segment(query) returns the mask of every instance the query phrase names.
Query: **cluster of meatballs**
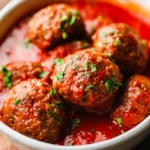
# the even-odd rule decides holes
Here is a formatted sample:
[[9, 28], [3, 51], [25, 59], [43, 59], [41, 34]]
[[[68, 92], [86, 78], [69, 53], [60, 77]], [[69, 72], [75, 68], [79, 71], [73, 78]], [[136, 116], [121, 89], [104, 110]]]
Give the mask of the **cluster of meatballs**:
[[[2, 106], [0, 113], [2, 121], [15, 130], [35, 139], [47, 142], [54, 143], [60, 139], [67, 122], [66, 104], [78, 109], [99, 114], [110, 113], [113, 119], [118, 118], [122, 118], [122, 124], [130, 128], [142, 121], [146, 116], [150, 114], [150, 81], [146, 76], [138, 74], [145, 70], [148, 58], [147, 55], [146, 46], [141, 43], [141, 39], [137, 33], [127, 25], [123, 23], [114, 23], [107, 20], [105, 24], [105, 18], [99, 20], [97, 17], [97, 23], [86, 25], [79, 11], [66, 4], [53, 4], [36, 12], [30, 19], [28, 24], [27, 37], [30, 41], [40, 48], [43, 53], [47, 53], [51, 48], [59, 45], [60, 44], [65, 45], [74, 41], [84, 40], [88, 43], [85, 48], [81, 47], [72, 51], [66, 57], [55, 59], [55, 66], [51, 75], [48, 69], [39, 63], [27, 62], [13, 62], [2, 67], [0, 75], [1, 86], [0, 91], [4, 88], [9, 88], [10, 91]], [[89, 28], [95, 26], [95, 31], [91, 32]]]

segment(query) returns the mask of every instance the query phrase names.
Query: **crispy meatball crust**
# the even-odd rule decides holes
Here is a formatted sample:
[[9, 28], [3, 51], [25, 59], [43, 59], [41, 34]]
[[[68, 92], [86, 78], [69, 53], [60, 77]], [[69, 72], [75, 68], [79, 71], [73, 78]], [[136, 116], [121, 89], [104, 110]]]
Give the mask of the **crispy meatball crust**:
[[39, 79], [29, 79], [29, 80], [21, 82], [21, 83], [12, 88], [7, 98], [4, 102], [1, 112], [1, 117], [2, 121], [15, 130], [25, 135], [35, 139], [47, 142], [55, 142], [60, 138], [65, 118], [65, 110], [63, 104], [63, 103], [58, 97], [55, 91], [48, 83], [44, 82]]
[[47, 49], [52, 47], [56, 45], [60, 42], [75, 37], [81, 37], [86, 34], [85, 33], [84, 24], [82, 18], [77, 10], [76, 10], [72, 8], [66, 4], [54, 4], [40, 10], [36, 13], [33, 16], [29, 22], [28, 27], [28, 37], [30, 40], [41, 48], [43, 49]]
[[94, 46], [103, 48], [100, 50], [105, 53], [109, 54], [114, 58], [116, 62], [119, 66], [120, 67], [123, 74], [129, 75], [142, 72], [145, 68], [147, 63], [147, 54], [146, 47], [143, 45], [139, 36], [136, 32], [134, 32], [132, 28], [127, 25], [123, 23], [119, 23], [115, 24], [111, 24], [98, 29], [94, 35], [92, 36]]
[[110, 111], [115, 96], [121, 84], [122, 76], [120, 72], [119, 68], [116, 64], [112, 63], [109, 59], [100, 53], [95, 49], [95, 51], [92, 47], [91, 49], [82, 50], [75, 53], [66, 57], [61, 65], [55, 67], [54, 74], [53, 72], [52, 78], [53, 86], [64, 99], [67, 102], [87, 111], [94, 112], [101, 114]]
[[115, 121], [117, 118], [121, 118], [122, 122], [123, 125], [128, 127], [131, 128], [133, 127], [142, 121], [146, 116], [150, 115], [150, 79], [145, 76], [137, 74], [132, 76], [131, 76], [127, 83], [123, 94], [121, 98], [121, 103], [115, 110], [113, 114], [113, 117]]

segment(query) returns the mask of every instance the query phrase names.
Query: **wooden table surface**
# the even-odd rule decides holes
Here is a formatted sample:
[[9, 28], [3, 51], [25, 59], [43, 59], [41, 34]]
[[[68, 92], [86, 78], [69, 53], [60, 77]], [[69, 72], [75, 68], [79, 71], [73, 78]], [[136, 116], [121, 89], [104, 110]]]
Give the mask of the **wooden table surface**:
[[[0, 133], [0, 150], [17, 150], [13, 145], [5, 136]], [[146, 137], [140, 144], [136, 146], [133, 150], [150, 150], [150, 133], [148, 137], [147, 135], [147, 139]], [[8, 2], [11, 0], [0, 0], [0, 9]], [[23, 150], [23, 148], [21, 149]]]

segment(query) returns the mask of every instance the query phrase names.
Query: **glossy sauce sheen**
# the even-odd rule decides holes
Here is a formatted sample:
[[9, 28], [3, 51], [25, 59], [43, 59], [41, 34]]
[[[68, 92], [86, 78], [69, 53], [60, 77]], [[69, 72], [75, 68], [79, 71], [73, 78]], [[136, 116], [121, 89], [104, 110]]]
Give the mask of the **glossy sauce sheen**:
[[[94, 142], [103, 141], [114, 137], [130, 129], [128, 129], [111, 120], [108, 114], [101, 116], [89, 113], [77, 112], [73, 110], [68, 110], [69, 116], [72, 119], [76, 120], [78, 125], [71, 128], [73, 129], [67, 133], [67, 136], [59, 141], [58, 144], [65, 145], [74, 145], [89, 144]], [[53, 68], [52, 60], [56, 58], [62, 57], [67, 55], [66, 47], [60, 46], [56, 47], [53, 51], [45, 52], [41, 51], [39, 48], [32, 44], [27, 45], [27, 41], [23, 40], [26, 38], [27, 25], [28, 19], [26, 19], [14, 27], [8, 36], [3, 42], [0, 46], [0, 66], [15, 61], [25, 61], [40, 62], [44, 62], [46, 66], [50, 69], [50, 72], [52, 72]], [[150, 20], [149, 22], [145, 19], [139, 16], [134, 13], [128, 12], [122, 8], [109, 4], [100, 2], [96, 3], [89, 4], [82, 2], [84, 3], [76, 3], [71, 5], [78, 9], [81, 13], [85, 21], [87, 19], [92, 19], [100, 15], [107, 16], [115, 22], [124, 22], [128, 24], [134, 28], [141, 36], [143, 38], [150, 40]], [[7, 91], [3, 90], [0, 94], [0, 105], [3, 99], [5, 99]], [[145, 73], [149, 76], [149, 70]]]

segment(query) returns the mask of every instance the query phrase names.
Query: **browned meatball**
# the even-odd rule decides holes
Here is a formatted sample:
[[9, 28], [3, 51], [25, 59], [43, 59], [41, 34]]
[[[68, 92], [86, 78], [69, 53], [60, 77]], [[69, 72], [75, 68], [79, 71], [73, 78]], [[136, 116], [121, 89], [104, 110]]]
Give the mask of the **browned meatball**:
[[84, 24], [82, 19], [78, 11], [72, 8], [66, 4], [52, 4], [54, 5], [49, 5], [49, 6], [40, 10], [36, 13], [33, 16], [29, 22], [28, 33], [28, 37], [33, 43], [37, 44], [40, 48], [45, 49], [50, 48], [56, 45], [60, 42], [74, 37], [81, 37], [86, 34], [85, 33]]
[[128, 25], [122, 23], [118, 23], [116, 24], [111, 24], [98, 29], [92, 38], [93, 38], [94, 46], [103, 48], [101, 50], [101, 51], [110, 56], [110, 55], [114, 58], [116, 62], [119, 66], [124, 74], [132, 74], [141, 72], [145, 69], [147, 62], [147, 52], [145, 47], [141, 44], [141, 40], [138, 34], [131, 29]]
[[[29, 78], [42, 78], [42, 77], [46, 79], [47, 75], [48, 77], [48, 72], [46, 68], [43, 67], [39, 64], [31, 62], [13, 62], [11, 63], [5, 65], [7, 66], [2, 66], [0, 74], [0, 81], [1, 85], [11, 88], [13, 86], [21, 82], [22, 81], [27, 80]], [[1, 83], [3, 82], [4, 84]]]
[[25, 135], [35, 139], [47, 142], [56, 142], [60, 137], [62, 133], [62, 129], [64, 124], [65, 116], [65, 110], [63, 104], [63, 103], [58, 97], [56, 92], [54, 88], [51, 87], [48, 83], [44, 82], [39, 79], [29, 79], [29, 80], [21, 82], [21, 83], [12, 88], [7, 98], [4, 102], [1, 112], [1, 117], [2, 121], [15, 130]]
[[114, 121], [118, 119], [121, 120], [120, 123], [125, 126], [131, 128], [133, 127], [142, 121], [146, 116], [150, 115], [150, 79], [145, 76], [136, 74], [136, 75], [130, 77], [125, 88], [123, 95], [121, 98], [121, 103], [116, 109], [113, 114]]
[[64, 99], [65, 101], [74, 105], [87, 111], [95, 112], [101, 114], [110, 111], [114, 98], [121, 84], [122, 76], [119, 69], [117, 65], [113, 63], [95, 49], [95, 51], [92, 47], [92, 49], [88, 49], [80, 51], [77, 52], [71, 55], [69, 55], [64, 59], [62, 63], [55, 67], [54, 73], [52, 77], [53, 86]]

